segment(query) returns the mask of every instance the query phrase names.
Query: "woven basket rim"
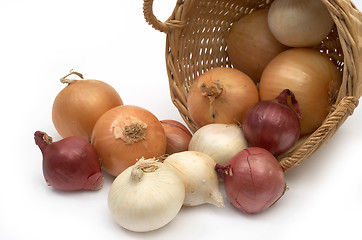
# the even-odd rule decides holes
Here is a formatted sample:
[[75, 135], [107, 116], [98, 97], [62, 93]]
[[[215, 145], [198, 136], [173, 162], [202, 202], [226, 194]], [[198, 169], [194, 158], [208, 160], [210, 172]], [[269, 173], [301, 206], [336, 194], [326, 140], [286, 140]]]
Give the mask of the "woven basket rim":
[[[353, 112], [358, 105], [360, 96], [362, 95], [362, 14], [356, 7], [351, 0], [321, 0], [327, 7], [330, 12], [335, 23], [341, 44], [344, 56], [343, 87], [341, 85], [340, 94], [330, 113], [323, 124], [315, 131], [310, 135], [300, 140], [300, 143], [296, 145], [294, 149], [283, 155], [278, 158], [283, 169], [285, 171], [299, 165], [302, 161], [310, 156], [327, 143], [337, 130]], [[183, 85], [178, 78], [180, 70], [176, 69], [177, 65], [177, 44], [174, 44], [180, 37], [187, 24], [189, 12], [201, 1], [195, 0], [177, 0], [174, 10], [168, 19], [164, 22], [159, 21], [153, 14], [152, 6], [154, 0], [144, 0], [144, 6], [143, 11], [146, 21], [155, 29], [167, 35], [165, 56], [168, 75], [171, 99], [174, 104], [187, 125], [194, 133], [197, 129], [188, 116], [186, 105], [186, 100], [187, 90], [183, 89]], [[261, 3], [271, 4], [273, 0], [257, 1]], [[223, 3], [229, 1], [222, 1]]]

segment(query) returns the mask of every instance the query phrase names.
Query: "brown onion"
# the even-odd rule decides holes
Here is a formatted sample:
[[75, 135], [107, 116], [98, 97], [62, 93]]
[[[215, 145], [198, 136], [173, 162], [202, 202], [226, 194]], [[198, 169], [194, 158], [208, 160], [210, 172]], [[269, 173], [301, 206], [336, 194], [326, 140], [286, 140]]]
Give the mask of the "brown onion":
[[193, 83], [187, 97], [187, 106], [190, 117], [195, 124], [199, 127], [212, 123], [235, 124], [241, 123], [245, 113], [248, 109], [259, 101], [259, 93], [252, 79], [242, 72], [236, 69], [223, 67], [219, 67], [210, 70], [199, 76]]
[[43, 175], [48, 185], [60, 190], [96, 190], [101, 188], [103, 184], [103, 177], [97, 155], [91, 144], [83, 138], [75, 136], [68, 137], [56, 142], [53, 142], [51, 137], [45, 133], [37, 130], [34, 135], [35, 142], [42, 151], [43, 159]]
[[[251, 146], [264, 148], [275, 155], [279, 155], [285, 152], [296, 143], [300, 135], [300, 125], [299, 121], [302, 117], [300, 112], [298, 103], [293, 93], [288, 89], [286, 89], [281, 92], [279, 96], [273, 100], [269, 100], [261, 101], [248, 110], [244, 118], [242, 129], [245, 136]], [[287, 104], [290, 97], [295, 111]]]
[[259, 82], [263, 71], [266, 65], [277, 55], [288, 48], [277, 40], [270, 31], [268, 24], [268, 9], [263, 9], [251, 13], [243, 17], [232, 25], [226, 38], [228, 55], [233, 66], [251, 77], [255, 83]]
[[228, 164], [224, 165], [217, 164], [215, 168], [219, 175], [224, 181], [226, 193], [230, 202], [239, 210], [246, 213], [258, 213], [267, 209], [279, 200], [285, 192], [286, 186], [283, 170], [273, 155], [265, 149], [256, 147], [252, 147], [244, 150], [235, 155]]
[[135, 164], [138, 159], [159, 157], [165, 154], [166, 148], [166, 138], [164, 130], [160, 122], [154, 114], [147, 110], [138, 106], [126, 105], [122, 105], [109, 110], [100, 117], [94, 127], [91, 142], [96, 150], [101, 160], [103, 169], [113, 176], [117, 176], [127, 168]]
[[54, 125], [58, 132], [63, 138], [71, 136], [80, 136], [89, 141], [94, 126], [99, 117], [108, 110], [112, 108], [123, 104], [122, 99], [113, 87], [106, 83], [98, 80], [74, 80], [65, 78], [72, 74], [75, 74], [83, 79], [82, 74], [72, 71], [71, 73], [61, 79], [61, 82], [68, 84], [63, 90], [59, 92], [54, 101], [52, 111], [52, 120]]
[[160, 121], [164, 129], [166, 135], [167, 143], [166, 154], [171, 154], [188, 150], [188, 146], [192, 136], [191, 132], [181, 123], [177, 121], [173, 120], [162, 120]]

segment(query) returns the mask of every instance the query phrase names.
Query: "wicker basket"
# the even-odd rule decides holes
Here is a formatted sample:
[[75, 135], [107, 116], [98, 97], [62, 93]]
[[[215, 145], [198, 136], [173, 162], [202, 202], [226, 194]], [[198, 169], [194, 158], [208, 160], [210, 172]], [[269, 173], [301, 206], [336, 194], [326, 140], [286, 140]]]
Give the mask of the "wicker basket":
[[[153, 14], [153, 0], [144, 0], [144, 15], [147, 22], [157, 30], [166, 33], [166, 64], [168, 75], [171, 98], [185, 122], [192, 131], [198, 130], [196, 126], [189, 117], [186, 105], [187, 95], [191, 84], [199, 75], [212, 68], [221, 66], [232, 67], [227, 56], [225, 34], [230, 28], [230, 24], [255, 10], [269, 7], [273, 0], [178, 0], [171, 16], [164, 22], [159, 21]], [[343, 73], [343, 81], [336, 102], [325, 121], [315, 132], [301, 139], [295, 147], [278, 159], [282, 167], [285, 171], [297, 165], [302, 161], [310, 156], [330, 139], [336, 131], [353, 112], [357, 105], [362, 92], [362, 14], [350, 0], [321, 0], [328, 8], [335, 23], [335, 27], [330, 34], [322, 43], [320, 47], [325, 53], [331, 57]]]

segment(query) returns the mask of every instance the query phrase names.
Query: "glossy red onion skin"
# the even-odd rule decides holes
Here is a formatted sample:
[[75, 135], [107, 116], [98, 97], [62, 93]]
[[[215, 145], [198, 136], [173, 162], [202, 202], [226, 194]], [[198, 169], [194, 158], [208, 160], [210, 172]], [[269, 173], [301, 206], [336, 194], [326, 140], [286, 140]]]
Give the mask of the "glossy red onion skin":
[[103, 185], [103, 177], [98, 157], [92, 145], [83, 138], [74, 136], [65, 138], [59, 141], [49, 143], [44, 140], [48, 137], [44, 132], [38, 131], [33, 135], [36, 143], [42, 151], [43, 159], [43, 175], [48, 185], [60, 190], [70, 191], [79, 190], [99, 190]]
[[300, 124], [298, 115], [287, 105], [276, 100], [272, 100], [268, 101], [262, 101], [256, 104], [247, 111], [243, 120], [242, 129], [245, 136], [251, 146], [264, 148], [277, 156], [285, 152], [293, 146], [298, 140], [300, 136]]
[[264, 149], [256, 147], [251, 147], [240, 152], [231, 159], [229, 163], [223, 166], [217, 164], [215, 168], [219, 175], [224, 180], [225, 190], [229, 200], [236, 208], [243, 212], [252, 214], [261, 212], [267, 209], [280, 199], [285, 192], [286, 186], [283, 170], [276, 159], [271, 153]]

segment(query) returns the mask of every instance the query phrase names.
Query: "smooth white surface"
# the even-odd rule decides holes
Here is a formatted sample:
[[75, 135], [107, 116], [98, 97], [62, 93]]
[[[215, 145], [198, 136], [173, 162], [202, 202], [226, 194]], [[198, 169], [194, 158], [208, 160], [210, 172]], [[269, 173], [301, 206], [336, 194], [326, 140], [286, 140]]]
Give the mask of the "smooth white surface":
[[[195, 207], [185, 207], [169, 225], [157, 231], [141, 234], [127, 231], [116, 225], [108, 212], [107, 197], [112, 178], [106, 175], [104, 188], [95, 192], [60, 192], [47, 186], [43, 178], [41, 165], [42, 161], [41, 153], [32, 137], [36, 130], [45, 131], [56, 140], [60, 139], [52, 124], [51, 107], [56, 94], [65, 87], [58, 80], [72, 69], [82, 72], [85, 77], [102, 80], [114, 86], [126, 103], [141, 106], [151, 111], [160, 119], [182, 120], [170, 99], [164, 57], [165, 39], [166, 35], [151, 28], [143, 18], [142, 1], [109, 0], [105, 1], [87, 0], [64, 0], [60, 1], [32, 0], [0, 0], [0, 60], [1, 78], [0, 99], [2, 115], [1, 134], [1, 148], [3, 153], [1, 158], [0, 223], [0, 240], [25, 239], [158, 239], [350, 239], [362, 239], [361, 221], [362, 209], [362, 112], [361, 105], [339, 130], [328, 144], [301, 165], [287, 172], [286, 178], [289, 189], [277, 204], [265, 212], [255, 215], [244, 215], [228, 204], [223, 208], [206, 205]], [[176, 0], [155, 0], [154, 5], [155, 16], [165, 21], [173, 10]], [[355, 4], [362, 10], [362, 0], [356, 0]]]

